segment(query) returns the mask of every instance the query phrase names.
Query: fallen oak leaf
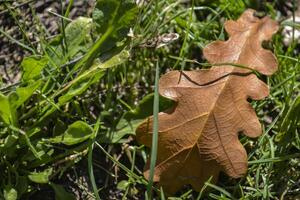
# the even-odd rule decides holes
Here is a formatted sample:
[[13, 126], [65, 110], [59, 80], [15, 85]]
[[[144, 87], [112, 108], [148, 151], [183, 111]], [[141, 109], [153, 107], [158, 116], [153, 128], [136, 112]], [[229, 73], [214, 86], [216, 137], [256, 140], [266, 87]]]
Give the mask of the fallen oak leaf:
[[[258, 137], [261, 133], [261, 126], [255, 112], [246, 99], [250, 98], [256, 100], [262, 99], [269, 94], [268, 86], [257, 78], [250, 70], [226, 65], [205, 70], [189, 71], [172, 71], [162, 76], [159, 83], [159, 94], [176, 102], [173, 108], [159, 114], [159, 125], [157, 159], [155, 170], [154, 181], [159, 183], [169, 193], [173, 193], [186, 184], [191, 184], [193, 188], [199, 191], [205, 182], [212, 176], [214, 181], [218, 178], [219, 171], [223, 171], [233, 178], [243, 177], [247, 170], [247, 153], [238, 139], [238, 134], [242, 132], [249, 137]], [[269, 40], [278, 28], [277, 23], [267, 16], [261, 19], [254, 16], [254, 10], [248, 10], [236, 21], [226, 21], [225, 28], [231, 37], [226, 41], [217, 41], [210, 44], [204, 49], [204, 55], [211, 64], [226, 63], [240, 64], [266, 75], [274, 73], [277, 69], [277, 61], [273, 53], [261, 47], [261, 41]], [[149, 117], [137, 128], [136, 137], [139, 142], [151, 148], [153, 119]], [[145, 177], [149, 178], [149, 159], [144, 172]]]

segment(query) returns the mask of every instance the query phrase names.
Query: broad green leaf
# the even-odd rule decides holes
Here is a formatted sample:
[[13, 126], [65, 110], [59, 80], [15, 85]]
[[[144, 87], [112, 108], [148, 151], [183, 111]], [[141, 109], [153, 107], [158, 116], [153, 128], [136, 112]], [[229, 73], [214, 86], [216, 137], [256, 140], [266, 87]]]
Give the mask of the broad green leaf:
[[[104, 71], [103, 70], [107, 68], [111, 68], [120, 64], [121, 64], [127, 60], [130, 55], [128, 51], [124, 50], [118, 54], [114, 56], [110, 59], [103, 63], [97, 63], [97, 62], [87, 71], [83, 74], [77, 78], [71, 83], [72, 85], [66, 94], [60, 97], [58, 101], [60, 105], [62, 105], [66, 103], [72, 99], [72, 98], [81, 94], [88, 89], [89, 86], [95, 83], [104, 75]], [[135, 129], [138, 124], [137, 120], [136, 122], [135, 122], [131, 124], [130, 122], [130, 126], [122, 131], [115, 134], [114, 133], [113, 139], [109, 139], [109, 141], [116, 142], [120, 140], [124, 135], [129, 134], [133, 134]], [[51, 110], [49, 110], [49, 112], [54, 112]]]
[[95, 25], [96, 23], [98, 33], [102, 34], [101, 35], [90, 49], [80, 61], [74, 66], [73, 70], [74, 72], [80, 68], [83, 70], [87, 69], [91, 67], [94, 60], [100, 55], [108, 54], [109, 57], [118, 53], [124, 49], [125, 44], [124, 39], [126, 38], [130, 28], [134, 24], [138, 11], [136, 4], [130, 0], [121, 0], [123, 1], [115, 0], [98, 0], [94, 10], [93, 19]]
[[49, 139], [50, 142], [55, 143], [62, 143], [66, 145], [72, 145], [80, 143], [92, 137], [93, 133], [93, 130], [89, 125], [82, 121], [77, 121], [72, 124], [71, 124], [63, 135], [59, 136]]
[[66, 122], [64, 122], [59, 119], [55, 122], [55, 124], [53, 128], [53, 136], [57, 136], [62, 134], [66, 131], [67, 127], [65, 123]]
[[[110, 0], [106, 1], [100, 0], [97, 3], [96, 9], [101, 12], [106, 12], [106, 9], [104, 7], [110, 8], [114, 7], [114, 14], [111, 19], [108, 17], [105, 18], [111, 26], [107, 26], [107, 29], [103, 26], [104, 33], [94, 44], [81, 60], [77, 63], [69, 74], [72, 74], [82, 66], [82, 69], [77, 78], [72, 81], [64, 88], [58, 92], [60, 94], [68, 92], [66, 95], [59, 97], [59, 101], [60, 105], [67, 103], [73, 97], [82, 93], [93, 83], [95, 83], [93, 75], [97, 74], [100, 78], [102, 75], [102, 70], [103, 64], [94, 68], [92, 64], [95, 59], [100, 53], [104, 53], [103, 49], [109, 48], [115, 46], [116, 42], [122, 41], [122, 36], [126, 36], [128, 32], [130, 26], [134, 20], [138, 10], [135, 4], [131, 1], [126, 0], [124, 1], [114, 1]], [[50, 115], [58, 109], [50, 105], [44, 108], [41, 113], [43, 113], [38, 121], [36, 122], [37, 124], [44, 120]], [[121, 51], [124, 48], [119, 46], [120, 48], [116, 51], [114, 53]], [[58, 54], [53, 48], [51, 53]], [[104, 65], [104, 68], [108, 68], [113, 66]], [[93, 67], [88, 72], [83, 70]], [[113, 41], [113, 45], [109, 45], [111, 41]], [[120, 53], [123, 57], [124, 52]], [[59, 58], [53, 60], [58, 60], [62, 58], [60, 58]], [[70, 88], [72, 88], [71, 90], [67, 92]], [[86, 81], [89, 83], [84, 83]]]
[[25, 57], [22, 62], [21, 65], [23, 71], [22, 80], [24, 81], [28, 81], [38, 77], [41, 73], [43, 69], [47, 64], [48, 62], [48, 58], [46, 57], [42, 57], [33, 56], [29, 57]]
[[114, 56], [108, 60], [104, 62], [103, 63], [99, 62], [96, 61], [94, 65], [93, 64], [92, 69], [98, 68], [99, 69], [106, 69], [111, 68], [115, 66], [119, 65], [123, 63], [128, 59], [130, 55], [129, 51], [125, 50], [122, 51], [118, 54]]
[[18, 194], [16, 190], [14, 188], [10, 187], [6, 187], [4, 190], [4, 199], [7, 200], [17, 200]]
[[100, 136], [100, 140], [101, 142], [112, 143], [117, 143], [122, 141], [120, 141], [124, 136], [129, 135], [134, 135], [135, 133], [135, 131], [139, 124], [143, 121], [142, 119], [132, 120], [127, 120], [123, 118], [118, 122], [118, 124], [115, 131], [109, 131], [105, 134], [103, 134]]
[[26, 87], [17, 88], [16, 91], [16, 92], [11, 93], [9, 96], [9, 100], [11, 105], [13, 109], [17, 109], [19, 107], [31, 97], [33, 93], [37, 90], [41, 83], [41, 81], [36, 81], [34, 82], [33, 82], [29, 85]]
[[125, 191], [128, 187], [130, 184], [130, 182], [126, 180], [124, 180], [120, 181], [117, 185], [117, 189], [122, 190], [120, 191]]
[[100, 79], [104, 74], [104, 72], [102, 71], [97, 71], [96, 73], [92, 74], [92, 72], [89, 76], [85, 76], [73, 83], [72, 85], [66, 94], [62, 96], [58, 99], [59, 104], [62, 105], [70, 101], [73, 97], [81, 95], [84, 92], [93, 84], [99, 81]]
[[100, 80], [104, 73], [103, 69], [111, 68], [118, 65], [123, 63], [124, 62], [128, 59], [130, 55], [128, 51], [125, 50], [114, 56], [110, 59], [103, 63], [102, 63], [98, 61], [92, 66], [90, 70], [86, 71], [85, 73], [81, 75], [73, 81], [71, 82], [71, 86], [67, 93], [59, 98], [59, 102], [61, 106], [62, 105], [66, 103], [72, 99], [72, 98], [81, 94], [86, 91], [89, 87], [90, 86]]
[[16, 122], [16, 114], [14, 110], [11, 107], [9, 100], [9, 98], [1, 93], [0, 94], [0, 117], [3, 122], [7, 124], [12, 124], [13, 126]]
[[[147, 95], [139, 102], [139, 103], [133, 111], [130, 111], [125, 114], [124, 118], [128, 120], [135, 119], [144, 119], [144, 118], [152, 115], [153, 114], [153, 110], [154, 94], [152, 93]], [[162, 111], [167, 109], [168, 108], [172, 107], [173, 103], [174, 102], [161, 96], [159, 98], [159, 111]]]
[[[136, 129], [141, 122], [144, 121], [144, 118], [152, 115], [153, 111], [153, 107], [154, 95], [152, 92], [152, 94], [146, 95], [139, 103], [134, 110], [125, 113], [118, 123], [116, 130], [112, 132], [108, 132], [107, 134], [103, 135], [101, 139], [103, 142], [116, 143], [120, 141], [124, 136], [129, 135], [135, 135], [135, 133]], [[159, 107], [160, 105], [159, 111], [166, 110], [166, 109], [172, 107], [173, 103], [172, 101], [160, 96], [160, 102]]]
[[[114, 67], [120, 64], [121, 64], [127, 60], [129, 56], [129, 52], [125, 50], [123, 50], [123, 51], [116, 55], [111, 58], [103, 63], [97, 62], [88, 70], [83, 73], [69, 83], [64, 89], [59, 92], [62, 93], [66, 93], [60, 97], [59, 96], [58, 103], [59, 101], [59, 106], [63, 105], [68, 102], [74, 97], [79, 95], [85, 92], [89, 87], [90, 86], [100, 80], [103, 75], [104, 75], [105, 71], [104, 72], [105, 69]], [[55, 107], [48, 106], [43, 109], [42, 113], [44, 113], [40, 118], [38, 122], [42, 121], [48, 116], [55, 112], [57, 108]]]
[[63, 51], [62, 47], [63, 39], [63, 35], [61, 35], [57, 36], [53, 41], [52, 39], [50, 46], [48, 46], [47, 51], [50, 56], [52, 61], [54, 62], [56, 66], [59, 66], [65, 63], [70, 59], [72, 59], [80, 52], [85, 53], [92, 44], [92, 40], [90, 32], [91, 32], [92, 24], [92, 19], [90, 18], [82, 17], [78, 17], [78, 18], [69, 23], [66, 27], [65, 32], [65, 48]]
[[55, 193], [55, 200], [74, 200], [76, 199], [74, 195], [66, 191], [63, 186], [56, 184], [52, 183], [50, 184], [53, 189]]
[[25, 101], [29, 99], [33, 93], [39, 86], [41, 82], [37, 81], [38, 82], [33, 82], [33, 83], [26, 87], [16, 88], [16, 92], [12, 92], [7, 96], [6, 96], [1, 93], [0, 94], [0, 118], [4, 123], [16, 126], [17, 122], [17, 108], [22, 105]]
[[33, 172], [28, 175], [28, 178], [33, 182], [37, 183], [44, 184], [49, 182], [49, 178], [52, 173], [53, 169], [52, 168], [48, 168], [50, 169], [47, 169], [41, 172]]
[[122, 41], [127, 35], [132, 24], [134, 24], [138, 10], [136, 4], [131, 0], [98, 0], [93, 13], [93, 19], [96, 25], [96, 29], [98, 33], [102, 34], [105, 39], [104, 43], [101, 48], [102, 52], [109, 50], [114, 47], [117, 46], [117, 42]]
[[90, 18], [82, 17], [78, 17], [78, 18], [74, 20], [69, 24], [67, 26], [65, 30], [67, 47], [68, 47], [68, 57], [72, 57], [82, 50], [82, 48], [86, 46], [87, 48], [91, 43], [91, 38], [90, 33], [92, 26], [92, 19]]

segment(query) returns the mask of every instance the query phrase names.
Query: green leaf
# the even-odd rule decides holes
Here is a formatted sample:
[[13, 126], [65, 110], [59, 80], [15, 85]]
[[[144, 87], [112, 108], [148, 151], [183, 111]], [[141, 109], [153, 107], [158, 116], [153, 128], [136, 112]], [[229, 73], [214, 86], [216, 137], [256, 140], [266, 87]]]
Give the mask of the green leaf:
[[92, 69], [98, 68], [99, 69], [106, 69], [111, 68], [113, 67], [121, 64], [128, 60], [128, 59], [130, 56], [130, 55], [129, 51], [125, 50], [123, 50], [118, 54], [114, 56], [102, 63], [100, 62], [95, 62], [95, 63], [92, 67]]
[[109, 131], [105, 134], [103, 134], [101, 135], [99, 140], [102, 142], [111, 143], [118, 143], [124, 136], [129, 135], [134, 135], [135, 133], [135, 131], [139, 124], [143, 121], [142, 119], [132, 120], [127, 120], [123, 118], [118, 122], [118, 124], [115, 131]]
[[45, 66], [46, 66], [48, 62], [48, 58], [46, 57], [30, 56], [32, 57], [25, 57], [22, 62], [21, 65], [23, 71], [22, 80], [26, 82], [27, 81], [37, 78], [40, 74]]
[[26, 87], [17, 88], [15, 92], [11, 92], [8, 96], [3, 95], [0, 91], [0, 118], [4, 123], [16, 126], [17, 122], [17, 108], [21, 106], [24, 102], [28, 100], [36, 89], [38, 88], [41, 83], [41, 81], [36, 81]]
[[63, 186], [56, 184], [52, 183], [49, 185], [51, 185], [55, 193], [55, 200], [74, 200], [76, 199], [74, 195], [70, 193], [69, 193], [65, 190]]
[[[106, 134], [101, 136], [103, 137], [100, 139], [104, 142], [112, 143], [116, 143], [120, 141], [124, 136], [129, 135], [135, 135], [135, 133], [136, 129], [141, 122], [147, 117], [152, 115], [153, 111], [154, 94], [152, 93], [153, 94], [146, 95], [139, 103], [134, 110], [125, 113], [118, 123], [115, 131], [106, 133]], [[159, 108], [160, 111], [165, 110], [168, 108], [172, 107], [173, 103], [173, 101], [172, 101], [161, 96], [160, 95], [159, 103], [160, 101]]]
[[126, 180], [124, 180], [120, 181], [117, 185], [117, 189], [124, 191], [129, 187], [130, 183], [130, 182]]
[[116, 46], [118, 41], [122, 41], [126, 37], [128, 33], [130, 28], [134, 23], [134, 21], [138, 12], [138, 9], [135, 3], [131, 0], [98, 0], [93, 13], [93, 19], [96, 25], [96, 29], [99, 34], [105, 35], [110, 32], [104, 43], [101, 48], [101, 52], [107, 51], [111, 49]]
[[50, 142], [55, 143], [62, 143], [66, 145], [72, 145], [80, 143], [92, 137], [93, 133], [93, 130], [89, 125], [82, 121], [77, 121], [72, 124], [71, 124], [63, 135], [59, 136], [49, 139]]
[[[130, 0], [121, 0], [123, 1], [115, 0], [98, 0], [94, 10], [93, 19], [98, 31], [101, 35], [85, 55], [74, 67], [72, 72], [74, 72], [80, 68], [82, 68], [82, 71], [91, 67], [93, 62], [99, 55], [108, 54], [110, 57], [118, 53], [125, 48], [125, 44], [124, 39], [126, 38], [131, 26], [136, 18], [138, 11], [136, 4]], [[110, 53], [107, 52], [111, 49]]]
[[[149, 116], [153, 115], [153, 111], [154, 93], [153, 93], [146, 95], [139, 103], [133, 111], [130, 111], [125, 114], [124, 118], [128, 120], [135, 119], [144, 119]], [[161, 96], [159, 96], [159, 111], [163, 111], [173, 106], [174, 102], [168, 99]]]
[[90, 18], [82, 17], [78, 17], [78, 18], [74, 20], [67, 25], [65, 29], [65, 41], [66, 45], [64, 51], [62, 48], [63, 39], [63, 35], [59, 35], [52, 40], [50, 46], [47, 47], [47, 51], [50, 56], [52, 61], [54, 61], [55, 65], [58, 66], [65, 64], [68, 60], [72, 59], [80, 52], [85, 53], [89, 48], [92, 44], [91, 32], [92, 26], [92, 19]]
[[91, 45], [92, 40], [90, 34], [90, 33], [92, 26], [92, 19], [90, 18], [82, 17], [78, 17], [78, 18], [74, 20], [70, 23], [67, 26], [65, 30], [67, 47], [68, 47], [68, 56], [72, 58], [75, 55], [86, 46], [87, 47]]
[[81, 95], [84, 92], [93, 84], [100, 80], [100, 79], [104, 74], [104, 72], [102, 71], [97, 71], [97, 72], [93, 74], [89, 74], [89, 76], [85, 76], [79, 79], [75, 82], [72, 85], [66, 94], [62, 96], [58, 99], [59, 104], [62, 105], [63, 105], [71, 100], [73, 97]]
[[62, 134], [66, 131], [67, 127], [65, 123], [59, 119], [57, 119], [53, 128], [53, 136], [57, 136]]
[[[103, 63], [97, 62], [89, 69], [82, 74], [81, 74], [70, 82], [70, 83], [61, 90], [59, 92], [57, 95], [61, 94], [65, 94], [58, 98], [59, 106], [61, 106], [68, 102], [74, 97], [79, 95], [86, 91], [88, 87], [100, 80], [103, 75], [104, 75], [105, 71], [105, 69], [114, 67], [126, 61], [130, 55], [128, 51], [124, 50], [123, 51], [116, 55], [111, 58]], [[45, 107], [44, 107], [41, 113], [43, 113], [37, 122], [36, 121], [37, 124], [44, 120], [50, 115], [57, 110], [57, 107], [52, 106], [54, 105], [50, 105]]]
[[74, 97], [79, 95], [86, 91], [90, 86], [100, 80], [104, 73], [103, 69], [111, 68], [118, 65], [123, 63], [124, 62], [128, 59], [130, 55], [128, 51], [125, 50], [114, 56], [110, 59], [103, 63], [97, 62], [87, 71], [72, 81], [68, 87], [70, 88], [66, 94], [60, 97], [58, 101], [60, 105], [62, 105], [68, 102]]
[[52, 168], [48, 168], [50, 169], [47, 169], [41, 172], [33, 172], [28, 175], [28, 178], [33, 182], [37, 183], [44, 184], [49, 182], [49, 178], [52, 173], [53, 169]]
[[36, 81], [34, 82], [33, 82], [29, 85], [26, 87], [17, 88], [16, 91], [17, 92], [14, 92], [9, 95], [9, 100], [11, 105], [13, 109], [17, 109], [19, 107], [29, 99], [32, 95], [39, 87], [41, 83], [41, 81]]
[[9, 100], [9, 98], [1, 93], [0, 94], [0, 117], [3, 122], [7, 124], [12, 124], [13, 126], [16, 122], [16, 114], [14, 110], [11, 107]]
[[11, 187], [6, 187], [4, 190], [4, 199], [7, 200], [16, 200], [18, 195], [17, 191], [13, 188]]

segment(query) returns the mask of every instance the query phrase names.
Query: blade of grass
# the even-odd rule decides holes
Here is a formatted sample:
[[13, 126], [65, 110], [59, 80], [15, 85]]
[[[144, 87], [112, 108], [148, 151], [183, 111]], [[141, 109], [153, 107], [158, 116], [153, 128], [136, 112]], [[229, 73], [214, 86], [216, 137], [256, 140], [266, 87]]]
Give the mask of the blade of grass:
[[72, 19], [70, 19], [66, 17], [52, 11], [53, 10], [48, 10], [49, 13], [53, 15], [63, 19], [67, 21], [72, 22]]
[[[182, 46], [180, 50], [179, 57], [182, 58], [184, 53], [185, 53], [187, 41], [190, 29], [191, 29], [193, 17], [194, 9], [194, 0], [192, 0], [192, 10], [191, 8], [189, 19], [188, 24], [185, 29], [185, 35], [184, 40]], [[185, 62], [182, 61], [181, 64], [181, 71], [183, 71], [184, 70]], [[174, 66], [175, 70], [176, 69], [178, 64], [179, 64], [179, 61], [177, 61]]]
[[[201, 189], [197, 197], [197, 200], [200, 200], [204, 192], [208, 185], [206, 184], [204, 184], [204, 185]], [[210, 183], [213, 177], [211, 176], [206, 182], [206, 183]]]
[[164, 192], [162, 186], [160, 189], [160, 196], [161, 200], [165, 200], [165, 197]]
[[106, 156], [111, 160], [119, 167], [127, 173], [126, 175], [129, 175], [139, 181], [141, 181], [142, 184], [147, 185], [147, 181], [142, 177], [141, 177], [134, 173], [124, 165], [117, 160], [106, 151], [97, 141], [95, 143]]
[[100, 200], [100, 198], [97, 187], [93, 170], [93, 157], [92, 159], [93, 153], [94, 143], [95, 143], [97, 135], [98, 132], [100, 127], [100, 123], [101, 117], [99, 117], [95, 125], [94, 129], [94, 133], [93, 137], [89, 146], [88, 159], [88, 171], [90, 178], [90, 179], [92, 186], [93, 191], [96, 199], [99, 200]]
[[300, 157], [300, 153], [296, 153], [291, 155], [286, 155], [282, 157], [277, 157], [265, 159], [256, 160], [252, 161], [248, 161], [248, 164], [251, 165], [264, 163], [275, 162], [280, 162], [288, 160], [294, 158], [298, 158]]
[[72, 6], [73, 6], [74, 0], [70, 0], [64, 15], [64, 17], [68, 18], [69, 16], [70, 11]]
[[35, 54], [35, 50], [32, 48], [28, 46], [27, 45], [20, 42], [12, 37], [4, 31], [1, 29], [0, 28], [0, 33], [1, 33], [6, 37], [12, 41], [14, 43], [15, 43], [20, 46], [27, 50], [31, 51], [32, 54]]
[[234, 199], [232, 200], [237, 199], [233, 196], [228, 192], [224, 189], [216, 185], [212, 184], [208, 182], [207, 182], [204, 184], [220, 192], [225, 195], [231, 199]]
[[11, 9], [7, 4], [8, 3], [4, 3], [4, 5], [7, 9], [17, 25], [23, 37], [28, 43], [34, 51], [33, 54], [36, 54], [36, 52], [34, 48], [34, 46], [28, 37], [25, 30], [24, 29], [24, 28], [20, 22], [19, 18], [18, 20], [16, 14], [16, 13], [12, 10]]
[[[16, 9], [25, 5], [30, 4], [30, 3], [36, 1], [34, 0], [28, 0], [28, 1], [21, 3], [13, 7], [10, 7], [10, 9]], [[0, 12], [0, 16], [8, 12], [10, 10], [6, 9]], [[7, 0], [6, 2], [11, 2], [9, 1]], [[2, 1], [0, 1], [0, 2], [4, 2]], [[14, 1], [10, 1], [12, 2]]]
[[151, 150], [150, 169], [149, 182], [147, 186], [147, 193], [150, 200], [152, 196], [152, 189], [153, 183], [154, 173], [156, 162], [157, 157], [158, 137], [158, 128], [159, 124], [158, 120], [159, 104], [159, 92], [158, 94], [159, 88], [159, 61], [157, 61], [156, 65], [155, 84], [154, 98], [153, 111], [153, 126], [152, 145]]
[[171, 18], [169, 19], [165, 22], [159, 26], [161, 28], [169, 23], [177, 17], [178, 17], [185, 14], [191, 10], [210, 10], [212, 13], [217, 14], [218, 14], [218, 12], [211, 8], [206, 6], [198, 6], [200, 7], [195, 7], [189, 8], [178, 13]]
[[[68, 45], [66, 40], [65, 25], [66, 25], [65, 22], [65, 18], [66, 18], [68, 17], [65, 17], [60, 19], [61, 21], [60, 32], [62, 33], [63, 39], [61, 43], [62, 51], [63, 55], [65, 56], [67, 54], [68, 50]], [[63, 15], [64, 9], [62, 0], [60, 2], [62, 15]], [[68, 60], [69, 62], [69, 58], [67, 58]]]

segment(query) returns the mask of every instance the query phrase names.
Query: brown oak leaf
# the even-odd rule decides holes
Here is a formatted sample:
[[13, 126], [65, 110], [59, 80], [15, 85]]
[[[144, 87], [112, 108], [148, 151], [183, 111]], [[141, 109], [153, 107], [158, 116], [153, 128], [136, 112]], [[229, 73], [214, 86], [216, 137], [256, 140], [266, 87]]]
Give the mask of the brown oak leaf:
[[[214, 182], [218, 177], [218, 173], [222, 171], [234, 178], [242, 177], [247, 171], [247, 153], [237, 137], [240, 132], [250, 137], [258, 137], [262, 132], [260, 123], [253, 109], [247, 99], [259, 100], [269, 95], [268, 86], [257, 78], [249, 69], [241, 68], [230, 65], [213, 66], [209, 70], [186, 71], [172, 71], [162, 76], [159, 82], [159, 94], [173, 100], [177, 103], [172, 109], [159, 113], [159, 125], [157, 159], [155, 170], [154, 181], [158, 182], [168, 193], [173, 193], [186, 184], [191, 184], [193, 188], [199, 191], [205, 182], [212, 176]], [[269, 40], [278, 29], [277, 23], [267, 16], [261, 19], [254, 16], [255, 11], [250, 9], [245, 11], [237, 21], [230, 20], [225, 23], [225, 28], [230, 37], [227, 41], [216, 41], [206, 46], [204, 50], [204, 56], [211, 64], [228, 63], [243, 65], [266, 75], [272, 75], [277, 69], [277, 61], [272, 52], [261, 47], [262, 41]], [[137, 128], [136, 135], [138, 141], [151, 148], [153, 122], [151, 116]], [[149, 159], [144, 174], [147, 179], [149, 175]]]

